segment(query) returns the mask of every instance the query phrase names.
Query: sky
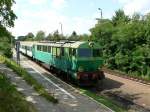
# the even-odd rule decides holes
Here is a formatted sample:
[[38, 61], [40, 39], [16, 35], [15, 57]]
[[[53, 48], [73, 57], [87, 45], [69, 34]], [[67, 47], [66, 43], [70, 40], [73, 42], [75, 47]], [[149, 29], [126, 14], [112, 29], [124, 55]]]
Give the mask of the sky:
[[100, 18], [100, 10], [97, 9], [101, 7], [103, 14], [103, 18], [107, 18], [111, 19], [117, 9], [123, 9], [127, 15], [131, 15], [137, 12], [141, 14], [145, 14], [149, 12], [150, 12], [150, 0], [15, 0], [17, 4], [14, 4], [13, 9], [18, 18], [15, 22], [15, 27], [8, 30], [15, 36], [22, 36], [26, 35], [30, 32], [31, 32], [35, 35], [37, 32], [41, 30], [45, 32], [47, 36], [48, 33], [52, 33], [57, 30], [61, 33], [61, 24], [62, 26], [62, 30], [64, 35], [69, 35], [74, 31], [76, 31], [78, 35], [79, 34], [90, 34], [89, 29], [93, 27], [96, 23], [97, 22], [96, 18]]

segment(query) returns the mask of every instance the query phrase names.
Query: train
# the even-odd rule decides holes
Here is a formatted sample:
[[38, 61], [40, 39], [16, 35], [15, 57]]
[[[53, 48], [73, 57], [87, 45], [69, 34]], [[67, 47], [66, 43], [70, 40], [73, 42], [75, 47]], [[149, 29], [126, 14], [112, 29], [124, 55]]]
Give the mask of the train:
[[34, 41], [22, 41], [18, 42], [20, 43], [19, 51], [25, 55], [33, 59], [34, 60], [46, 65], [47, 65], [48, 69], [57, 71], [57, 73], [59, 72], [60, 77], [61, 75], [70, 79], [79, 85], [84, 86], [88, 86], [95, 85], [100, 81], [102, 81], [105, 77], [105, 76], [102, 70], [103, 62], [104, 62], [101, 56], [101, 47], [98, 43], [94, 42], [84, 41], [45, 41], [38, 42]]

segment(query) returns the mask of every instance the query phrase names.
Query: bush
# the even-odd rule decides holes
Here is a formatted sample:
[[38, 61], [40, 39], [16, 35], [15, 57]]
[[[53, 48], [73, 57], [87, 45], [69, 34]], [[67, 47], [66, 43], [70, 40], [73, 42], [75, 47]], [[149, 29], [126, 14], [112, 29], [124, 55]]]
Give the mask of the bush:
[[9, 58], [11, 58], [13, 53], [11, 47], [10, 43], [4, 42], [2, 43], [1, 41], [0, 46], [0, 50], [2, 54]]

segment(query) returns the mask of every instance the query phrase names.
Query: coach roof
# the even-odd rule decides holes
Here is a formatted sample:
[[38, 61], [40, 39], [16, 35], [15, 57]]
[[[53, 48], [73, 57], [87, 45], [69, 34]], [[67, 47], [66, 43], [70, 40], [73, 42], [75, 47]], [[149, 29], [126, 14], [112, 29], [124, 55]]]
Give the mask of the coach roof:
[[77, 48], [81, 45], [87, 42], [83, 41], [71, 41], [69, 42], [43, 42], [35, 43], [35, 45], [43, 45], [48, 46], [61, 47], [68, 47]]

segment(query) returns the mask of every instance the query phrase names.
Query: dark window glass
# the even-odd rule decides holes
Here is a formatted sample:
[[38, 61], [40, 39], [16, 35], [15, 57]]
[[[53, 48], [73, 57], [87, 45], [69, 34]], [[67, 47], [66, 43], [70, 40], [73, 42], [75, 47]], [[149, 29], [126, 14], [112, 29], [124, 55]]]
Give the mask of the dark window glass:
[[31, 51], [31, 47], [27, 46], [26, 46], [28, 51]]
[[61, 51], [61, 56], [64, 56], [64, 48], [62, 46]]
[[56, 48], [54, 46], [52, 49], [52, 53], [55, 57], [56, 55]]
[[75, 56], [76, 56], [76, 49], [72, 49], [72, 55]]
[[37, 45], [37, 50], [41, 51], [41, 46], [39, 45]]
[[70, 57], [72, 54], [72, 50], [73, 49], [69, 48], [69, 53]]
[[93, 57], [100, 57], [100, 49], [94, 49], [93, 52]]
[[60, 56], [60, 48], [57, 48], [57, 56]]
[[47, 52], [47, 46], [43, 46], [43, 51], [46, 52]]
[[92, 57], [92, 50], [90, 49], [84, 48], [80, 48], [82, 49], [78, 49], [78, 56], [81, 57]]
[[51, 48], [52, 47], [48, 46], [48, 52], [51, 53]]

